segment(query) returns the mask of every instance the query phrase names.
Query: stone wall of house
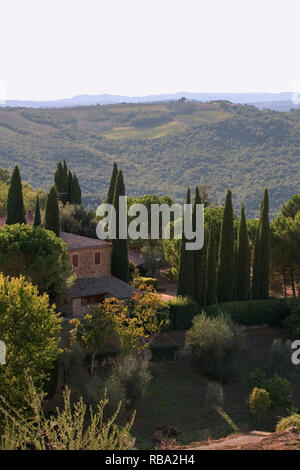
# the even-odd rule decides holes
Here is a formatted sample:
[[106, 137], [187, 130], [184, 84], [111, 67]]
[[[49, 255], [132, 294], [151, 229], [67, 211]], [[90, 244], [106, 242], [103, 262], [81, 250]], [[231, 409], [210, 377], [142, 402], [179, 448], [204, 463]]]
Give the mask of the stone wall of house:
[[[111, 255], [112, 249], [111, 244], [103, 248], [93, 249], [90, 248], [78, 250], [69, 250], [69, 262], [73, 265], [73, 256], [76, 255], [78, 256], [78, 266], [73, 266], [73, 267], [78, 277], [92, 277], [109, 274], [111, 273]], [[95, 253], [100, 253], [100, 264], [95, 264]]]

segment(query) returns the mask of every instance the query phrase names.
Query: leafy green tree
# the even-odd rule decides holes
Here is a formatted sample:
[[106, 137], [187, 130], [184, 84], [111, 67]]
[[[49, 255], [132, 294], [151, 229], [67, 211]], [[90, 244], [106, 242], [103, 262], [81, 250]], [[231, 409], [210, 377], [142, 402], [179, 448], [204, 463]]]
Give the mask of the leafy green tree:
[[68, 255], [66, 246], [61, 239], [57, 237], [51, 232], [39, 227], [31, 227], [27, 225], [17, 224], [13, 226], [4, 226], [0, 233], [0, 271], [6, 275], [14, 276], [16, 277], [22, 274], [35, 285], [37, 285], [40, 292], [47, 292], [52, 298], [68, 286], [74, 278], [71, 267], [68, 263]]
[[235, 264], [234, 241], [233, 211], [232, 204], [232, 198], [231, 191], [228, 189], [226, 196], [222, 225], [220, 242], [219, 255], [218, 282], [218, 302], [227, 302], [233, 300], [234, 296], [235, 274]]
[[269, 266], [270, 262], [269, 258], [270, 254], [270, 239], [269, 216], [269, 204], [268, 191], [266, 187], [264, 194], [262, 205], [261, 219], [259, 228], [260, 246], [260, 299], [267, 299], [269, 296]]
[[129, 261], [128, 258], [128, 243], [127, 239], [123, 239], [119, 238], [119, 196], [125, 196], [125, 188], [123, 176], [121, 169], [118, 173], [115, 190], [114, 197], [114, 203], [113, 203], [116, 213], [116, 239], [112, 240], [111, 271], [113, 275], [126, 282], [128, 282]]
[[34, 215], [34, 221], [33, 225], [36, 227], [41, 225], [40, 207], [39, 196], [37, 195], [35, 208]]
[[5, 342], [7, 355], [5, 367], [0, 367], [0, 394], [8, 400], [10, 404], [20, 407], [25, 405], [26, 395], [25, 373], [29, 374], [39, 390], [47, 379], [54, 362], [60, 353], [59, 344], [60, 321], [54, 307], [49, 307], [49, 298], [47, 294], [39, 295], [38, 288], [22, 277], [17, 278], [0, 275], [0, 339]]
[[22, 223], [26, 224], [25, 210], [24, 206], [22, 189], [21, 178], [20, 172], [18, 166], [15, 166], [11, 179], [11, 181], [8, 193], [7, 204], [7, 213], [6, 224], [13, 225], [11, 224]]
[[67, 388], [63, 393], [63, 402], [62, 409], [57, 407], [55, 412], [49, 418], [44, 411], [44, 401], [45, 395], [37, 390], [32, 381], [28, 379], [24, 395], [26, 406], [32, 417], [21, 414], [13, 408], [9, 404], [4, 398], [0, 396], [0, 411], [5, 417], [5, 424], [0, 445], [0, 450], [121, 450], [132, 450], [135, 442], [130, 433], [134, 421], [135, 413], [133, 413], [131, 419], [122, 426], [116, 425], [116, 420], [121, 408], [120, 402], [112, 416], [105, 420], [104, 413], [109, 400], [105, 397], [99, 402], [95, 413], [90, 407], [90, 414], [87, 413], [87, 406], [81, 397], [76, 403], [71, 402], [71, 391]]
[[60, 223], [59, 208], [57, 194], [55, 187], [53, 186], [50, 191], [47, 198], [46, 202], [45, 217], [45, 229], [50, 230], [52, 230], [59, 238], [60, 234]]
[[95, 211], [89, 208], [85, 208], [81, 205], [67, 203], [66, 205], [60, 204], [60, 217], [61, 231], [75, 234], [92, 238], [96, 238], [96, 231], [97, 221]]
[[107, 203], [109, 204], [113, 204], [114, 200], [114, 196], [116, 183], [118, 174], [118, 168], [116, 163], [114, 163], [109, 187], [107, 195]]
[[259, 227], [257, 227], [256, 232], [254, 243], [253, 265], [252, 272], [252, 277], [251, 296], [252, 300], [256, 300], [260, 298], [260, 248]]
[[210, 226], [208, 248], [207, 252], [206, 275], [206, 305], [216, 304], [217, 294], [217, 284], [216, 259], [215, 238], [213, 230], [213, 223], [211, 222]]
[[250, 393], [249, 398], [249, 402], [250, 412], [255, 415], [257, 416], [258, 420], [259, 420], [264, 417], [271, 406], [271, 401], [270, 396], [267, 390], [259, 388], [254, 388]]
[[[186, 244], [187, 240], [184, 233], [184, 227], [183, 230], [181, 244], [180, 259], [178, 281], [177, 296], [187, 296], [193, 299], [194, 293], [195, 284], [194, 277], [194, 255], [192, 250], [186, 250]], [[187, 193], [186, 204], [191, 204], [190, 188], [188, 188]]]
[[247, 226], [245, 214], [245, 209], [243, 203], [241, 210], [241, 217], [239, 229], [238, 242], [237, 267], [237, 300], [247, 300], [249, 297], [250, 270], [250, 263], [249, 242]]
[[[194, 278], [194, 288], [193, 299], [197, 302], [199, 306], [203, 306], [206, 302], [205, 287], [205, 252], [204, 247], [200, 250], [195, 250], [193, 253]], [[195, 197], [193, 209], [193, 230], [196, 231], [196, 205], [201, 204], [201, 200], [199, 188], [200, 187], [196, 186], [195, 193]]]

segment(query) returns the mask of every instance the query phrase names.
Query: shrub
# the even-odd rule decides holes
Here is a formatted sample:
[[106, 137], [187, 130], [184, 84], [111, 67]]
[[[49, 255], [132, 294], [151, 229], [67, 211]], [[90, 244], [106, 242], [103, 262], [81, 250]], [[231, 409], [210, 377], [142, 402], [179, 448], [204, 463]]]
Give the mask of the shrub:
[[268, 299], [266, 300], [260, 300], [244, 301], [230, 302], [206, 307], [205, 310], [209, 316], [214, 317], [221, 312], [226, 314], [236, 323], [247, 326], [259, 325], [280, 326], [285, 318], [290, 314], [290, 308], [288, 302], [284, 299]]
[[176, 352], [179, 350], [180, 346], [178, 344], [174, 344], [172, 345], [161, 346], [159, 345], [151, 345], [152, 359], [155, 360], [159, 361], [164, 360], [174, 360]]
[[300, 334], [300, 299], [298, 298], [293, 298], [287, 300], [290, 310], [290, 314], [284, 321], [284, 326], [297, 338]]
[[107, 378], [104, 383], [104, 390], [101, 390], [102, 394], [106, 392], [107, 396], [109, 397], [109, 401], [107, 405], [106, 412], [108, 416], [112, 414], [117, 407], [121, 404], [120, 411], [123, 413], [126, 408], [129, 404], [126, 395], [126, 390], [124, 385], [119, 377], [115, 375]]
[[179, 296], [174, 299], [168, 300], [170, 319], [170, 328], [174, 330], [188, 329], [191, 328], [193, 319], [198, 312], [199, 312], [199, 308], [197, 302], [192, 300], [188, 297], [183, 297]]
[[266, 373], [260, 369], [256, 368], [250, 375], [248, 381], [248, 383], [250, 391], [251, 391], [255, 388], [264, 388], [266, 381]]
[[249, 398], [249, 402], [250, 412], [255, 415], [257, 415], [258, 419], [259, 419], [265, 415], [270, 407], [271, 407], [271, 401], [269, 393], [267, 390], [259, 388], [254, 388], [250, 393]]
[[285, 430], [291, 427], [295, 427], [300, 430], [300, 414], [293, 414], [289, 416], [281, 419], [280, 420], [276, 426], [276, 432], [280, 432]]
[[147, 391], [148, 386], [151, 379], [151, 373], [149, 372], [147, 363], [132, 355], [128, 355], [117, 359], [112, 369], [112, 372], [110, 378], [112, 380], [114, 379], [119, 380], [124, 387], [128, 407], [133, 407], [136, 403], [144, 397]]
[[216, 383], [212, 382], [208, 384], [205, 395], [205, 407], [208, 409], [213, 408], [217, 406], [223, 406], [224, 402], [224, 391], [222, 385], [218, 383]]
[[269, 394], [272, 408], [283, 408], [290, 411], [293, 405], [291, 389], [291, 384], [285, 379], [281, 377], [276, 373], [273, 378], [269, 379], [266, 383], [265, 387]]
[[282, 339], [274, 339], [272, 343], [269, 355], [269, 368], [273, 373], [277, 372], [281, 374], [285, 374], [293, 369], [294, 366], [291, 360], [291, 355], [292, 351], [290, 339], [283, 343]]
[[197, 362], [202, 373], [206, 376], [212, 379], [219, 379], [226, 380], [228, 377], [228, 367], [237, 351], [241, 349], [243, 337], [240, 328], [233, 324], [227, 316], [220, 314], [214, 318], [210, 318], [204, 312], [193, 319], [193, 325], [186, 335], [186, 344], [191, 350], [191, 354]]
[[148, 277], [144, 277], [138, 276], [140, 277], [135, 277], [132, 282], [132, 285], [136, 288], [137, 288], [142, 285], [146, 285], [148, 287], [150, 286], [156, 289], [158, 285], [158, 279], [156, 278]]

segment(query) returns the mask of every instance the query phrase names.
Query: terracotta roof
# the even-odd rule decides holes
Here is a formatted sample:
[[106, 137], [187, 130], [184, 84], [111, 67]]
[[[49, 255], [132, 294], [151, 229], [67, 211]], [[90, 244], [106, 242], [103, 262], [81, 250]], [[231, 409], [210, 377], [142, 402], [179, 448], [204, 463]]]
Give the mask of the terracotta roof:
[[65, 232], [61, 232], [61, 236], [62, 240], [66, 243], [69, 250], [79, 250], [89, 248], [100, 248], [107, 247], [111, 245], [111, 243], [99, 239], [95, 239], [87, 237], [77, 235]]
[[111, 275], [105, 275], [101, 276], [84, 278], [77, 278], [73, 286], [68, 290], [68, 294], [72, 298], [79, 298], [87, 296], [91, 296], [103, 294], [109, 294], [120, 299], [132, 297], [136, 291], [132, 286], [121, 280]]
[[140, 250], [136, 250], [130, 249], [128, 252], [128, 257], [131, 262], [136, 266], [139, 266], [144, 264], [145, 263], [145, 259], [143, 255]]

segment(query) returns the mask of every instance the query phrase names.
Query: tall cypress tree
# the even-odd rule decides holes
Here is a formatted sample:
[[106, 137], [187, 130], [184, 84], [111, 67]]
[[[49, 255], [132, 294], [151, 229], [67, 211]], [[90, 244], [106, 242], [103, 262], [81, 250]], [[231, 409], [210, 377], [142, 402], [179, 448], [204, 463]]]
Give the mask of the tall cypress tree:
[[14, 170], [12, 174], [10, 185], [8, 193], [7, 204], [7, 213], [6, 224], [12, 225], [18, 223], [22, 224], [22, 223], [26, 224], [25, 210], [24, 206], [22, 189], [21, 178], [20, 172], [18, 166], [15, 166]]
[[249, 248], [249, 242], [245, 212], [244, 204], [242, 204], [238, 238], [237, 266], [237, 300], [247, 300], [249, 297], [250, 269]]
[[72, 178], [72, 182], [71, 191], [70, 201], [72, 204], [76, 204], [80, 205], [82, 201], [82, 195], [81, 190], [78, 179], [76, 174], [74, 173]]
[[[194, 276], [194, 288], [193, 299], [197, 301], [199, 306], [205, 305], [205, 265], [204, 246], [201, 250], [197, 250], [193, 251]], [[195, 193], [195, 199], [193, 209], [193, 229], [195, 232], [196, 226], [196, 205], [201, 203], [200, 191], [198, 186], [196, 186]]]
[[[178, 281], [177, 296], [187, 296], [193, 298], [195, 285], [194, 280], [194, 252], [191, 250], [186, 250], [186, 244], [187, 240], [184, 233], [184, 219], [183, 222], [183, 231], [182, 235], [180, 256], [179, 269]], [[191, 204], [190, 188], [188, 188], [187, 193], [186, 204]]]
[[60, 222], [59, 209], [57, 193], [55, 187], [53, 186], [50, 191], [47, 197], [45, 212], [45, 229], [50, 230], [51, 230], [58, 236], [60, 236]]
[[215, 247], [216, 245], [215, 236], [213, 228], [213, 222], [211, 221], [210, 225], [208, 247], [207, 251], [206, 274], [206, 305], [211, 305], [216, 303], [216, 299], [217, 297], [216, 293], [217, 289], [216, 257], [216, 251]]
[[116, 163], [114, 163], [109, 187], [107, 195], [107, 203], [109, 204], [113, 204], [115, 189], [118, 172], [118, 168]]
[[228, 190], [226, 196], [221, 232], [219, 254], [218, 284], [218, 302], [227, 302], [233, 300], [234, 296], [235, 274], [235, 262], [234, 239], [233, 213], [232, 202], [232, 195], [230, 190]]
[[128, 239], [119, 239], [119, 214], [120, 210], [119, 203], [119, 196], [125, 196], [125, 188], [123, 176], [121, 169], [118, 173], [116, 183], [114, 196], [113, 203], [116, 213], [116, 239], [112, 240], [112, 248], [111, 267], [111, 271], [113, 275], [126, 282], [128, 282], [128, 272], [129, 268], [128, 251]]
[[68, 178], [67, 176], [68, 182], [68, 191], [67, 202], [69, 202], [71, 204], [75, 203], [73, 201], [74, 198], [73, 193], [73, 177], [72, 173], [68, 168]]
[[261, 299], [267, 299], [269, 296], [269, 261], [270, 243], [269, 220], [269, 202], [268, 191], [266, 187], [264, 194], [262, 205], [261, 218], [259, 228], [260, 250], [260, 285], [259, 294]]
[[259, 231], [259, 227], [257, 227], [255, 235], [254, 245], [253, 264], [252, 273], [252, 277], [251, 296], [252, 300], [256, 300], [260, 298], [260, 246]]
[[37, 195], [35, 208], [34, 215], [34, 221], [33, 226], [36, 227], [41, 225], [41, 221], [40, 210], [39, 196]]
[[65, 159], [63, 162], [58, 162], [57, 167], [54, 178], [55, 182], [55, 186], [59, 200], [64, 204], [66, 204], [69, 200], [69, 195], [70, 197], [69, 190], [69, 174], [67, 166]]

